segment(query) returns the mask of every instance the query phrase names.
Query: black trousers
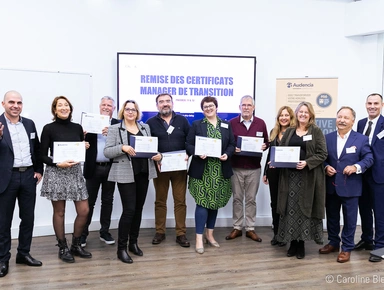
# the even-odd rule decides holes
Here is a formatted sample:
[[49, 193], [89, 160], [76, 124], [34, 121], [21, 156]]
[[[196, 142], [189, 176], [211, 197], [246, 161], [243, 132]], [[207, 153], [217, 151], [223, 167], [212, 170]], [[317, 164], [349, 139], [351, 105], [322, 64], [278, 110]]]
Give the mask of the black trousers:
[[272, 220], [274, 235], [277, 235], [278, 231], [280, 217], [277, 213], [278, 188], [279, 178], [279, 173], [280, 169], [278, 168], [269, 168], [267, 172], [268, 184], [269, 184], [270, 194], [271, 203], [270, 203], [272, 215]]
[[108, 176], [110, 169], [111, 165], [102, 166], [96, 164], [93, 177], [86, 180], [86, 185], [89, 196], [88, 200], [89, 206], [89, 210], [88, 219], [83, 231], [82, 236], [88, 237], [89, 231], [89, 226], [92, 220], [93, 213], [95, 204], [98, 197], [98, 193], [101, 185], [101, 198], [100, 221], [100, 234], [107, 233], [109, 232], [110, 225], [111, 221], [111, 217], [113, 206], [114, 193], [115, 187], [115, 183], [108, 181]]
[[132, 244], [137, 243], [141, 223], [143, 207], [146, 199], [149, 181], [148, 178], [148, 173], [142, 173], [135, 175], [135, 183], [117, 183], [121, 199], [123, 210], [119, 221], [118, 230], [118, 250], [127, 249], [128, 238], [129, 236], [129, 243]]
[[19, 212], [19, 216], [21, 220], [19, 227], [18, 246], [17, 251], [22, 255], [27, 255], [30, 251], [30, 249], [34, 224], [34, 212], [36, 197], [36, 187], [37, 179], [34, 178], [34, 171], [33, 167], [31, 167], [24, 172], [14, 171], [13, 170], [11, 180], [6, 190], [2, 193], [0, 193], [0, 261], [2, 262], [9, 261], [11, 255], [10, 251], [11, 247], [11, 228], [16, 199], [18, 200]]

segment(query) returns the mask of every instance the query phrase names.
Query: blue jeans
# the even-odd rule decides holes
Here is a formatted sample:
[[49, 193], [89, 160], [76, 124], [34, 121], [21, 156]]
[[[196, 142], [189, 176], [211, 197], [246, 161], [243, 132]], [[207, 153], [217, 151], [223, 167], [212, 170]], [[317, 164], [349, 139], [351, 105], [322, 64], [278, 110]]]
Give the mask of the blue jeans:
[[205, 208], [199, 205], [196, 205], [195, 214], [195, 220], [196, 234], [203, 234], [205, 226], [209, 229], [214, 229], [215, 224], [218, 212], [218, 210], [214, 210]]

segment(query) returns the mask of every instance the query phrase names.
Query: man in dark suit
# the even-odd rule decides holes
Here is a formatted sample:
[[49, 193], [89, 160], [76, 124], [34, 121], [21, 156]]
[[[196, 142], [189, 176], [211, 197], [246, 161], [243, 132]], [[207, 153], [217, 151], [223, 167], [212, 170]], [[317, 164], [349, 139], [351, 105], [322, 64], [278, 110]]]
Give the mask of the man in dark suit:
[[[327, 226], [329, 243], [319, 250], [319, 254], [328, 254], [332, 252], [338, 252], [340, 247], [340, 241], [342, 242], [341, 251], [337, 258], [337, 262], [343, 263], [349, 261], [351, 252], [354, 248], [354, 237], [356, 226], [358, 207], [358, 200], [362, 193], [363, 180], [362, 175], [373, 163], [373, 156], [368, 141], [368, 137], [356, 132], [352, 130], [356, 115], [354, 110], [349, 107], [341, 107], [337, 114], [336, 125], [338, 130], [325, 135], [327, 146], [328, 156], [325, 162], [326, 180], [326, 204]], [[343, 218], [344, 224], [340, 240], [340, 210], [341, 206], [343, 211]]]
[[5, 111], [0, 117], [0, 229], [0, 277], [4, 277], [8, 272], [11, 244], [11, 228], [16, 199], [18, 200], [20, 222], [16, 260], [16, 264], [25, 264], [29, 266], [42, 266], [41, 262], [35, 259], [30, 255], [30, 251], [34, 221], [34, 212], [36, 197], [36, 185], [40, 182], [43, 172], [43, 165], [39, 157], [40, 144], [34, 122], [31, 120], [20, 116], [23, 106], [21, 95], [15, 91], [10, 91], [5, 94], [2, 104]]
[[[359, 202], [359, 208], [361, 220], [362, 230], [361, 240], [355, 246], [355, 250], [367, 249], [365, 250], [379, 249], [384, 247], [384, 213], [383, 209], [384, 205], [384, 133], [384, 117], [380, 114], [384, 104], [381, 94], [376, 93], [368, 95], [366, 102], [366, 107], [368, 114], [368, 118], [363, 119], [358, 122], [357, 131], [369, 137], [369, 141], [374, 159], [374, 164], [363, 176], [363, 186], [364, 190]], [[374, 262], [381, 262], [382, 259], [374, 256], [370, 256], [369, 261]], [[374, 213], [375, 230], [374, 247], [373, 244], [373, 220], [372, 209]]]
[[[108, 181], [108, 177], [111, 166], [111, 160], [105, 157], [103, 153], [106, 138], [108, 131], [108, 127], [106, 127], [102, 130], [102, 134], [87, 133], [84, 140], [90, 142], [90, 147], [86, 152], [86, 157], [84, 165], [84, 176], [86, 180], [86, 185], [89, 196], [88, 200], [89, 206], [89, 210], [88, 219], [81, 237], [81, 243], [82, 247], [86, 247], [86, 240], [89, 233], [89, 226], [91, 222], [95, 203], [97, 199], [100, 186], [101, 184], [101, 200], [100, 221], [101, 227], [99, 232], [100, 234], [100, 240], [110, 245], [114, 244], [115, 242], [109, 231], [114, 197], [115, 183]], [[101, 116], [102, 115], [108, 116], [110, 120], [110, 126], [120, 122], [116, 119], [112, 118], [112, 115], [115, 109], [115, 103], [114, 99], [108, 96], [104, 96], [101, 100], [99, 107]]]

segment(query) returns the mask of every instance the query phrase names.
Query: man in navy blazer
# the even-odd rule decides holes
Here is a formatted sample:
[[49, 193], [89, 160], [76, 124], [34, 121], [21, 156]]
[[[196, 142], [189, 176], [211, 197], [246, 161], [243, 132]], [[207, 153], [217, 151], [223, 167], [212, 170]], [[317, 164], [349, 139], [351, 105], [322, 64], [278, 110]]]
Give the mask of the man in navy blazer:
[[[328, 156], [325, 162], [326, 180], [326, 207], [328, 238], [329, 243], [319, 250], [319, 254], [328, 254], [332, 252], [338, 252], [340, 247], [340, 241], [342, 242], [341, 251], [337, 258], [337, 262], [343, 263], [349, 261], [351, 252], [354, 248], [354, 236], [356, 228], [359, 195], [361, 197], [363, 186], [363, 179], [362, 175], [373, 163], [373, 156], [368, 141], [368, 137], [356, 132], [352, 130], [356, 114], [352, 108], [348, 107], [341, 107], [337, 114], [336, 125], [338, 130], [325, 135], [327, 146]], [[344, 224], [340, 240], [339, 234], [340, 230], [340, 210], [341, 206], [343, 211], [343, 218]]]
[[[374, 164], [363, 176], [363, 186], [364, 190], [359, 202], [359, 206], [362, 228], [361, 240], [355, 246], [355, 250], [365, 249], [367, 250], [384, 248], [384, 158], [384, 117], [380, 114], [384, 105], [382, 96], [376, 92], [368, 96], [366, 102], [366, 107], [368, 114], [368, 118], [363, 119], [358, 122], [357, 131], [368, 136], [374, 159]], [[371, 255], [368, 261], [375, 262], [381, 262], [381, 258]], [[373, 240], [373, 220], [372, 209], [374, 214], [375, 231], [374, 246], [372, 246]]]
[[2, 104], [5, 111], [0, 117], [0, 229], [0, 277], [4, 277], [8, 272], [11, 244], [11, 227], [16, 200], [18, 198], [19, 214], [21, 220], [19, 228], [18, 245], [16, 259], [16, 263], [31, 266], [42, 266], [41, 262], [33, 258], [30, 254], [30, 249], [34, 224], [34, 212], [36, 197], [36, 185], [41, 181], [43, 170], [43, 165], [39, 157], [40, 144], [34, 122], [31, 120], [20, 116], [23, 106], [21, 95], [15, 91], [10, 91], [5, 94]]

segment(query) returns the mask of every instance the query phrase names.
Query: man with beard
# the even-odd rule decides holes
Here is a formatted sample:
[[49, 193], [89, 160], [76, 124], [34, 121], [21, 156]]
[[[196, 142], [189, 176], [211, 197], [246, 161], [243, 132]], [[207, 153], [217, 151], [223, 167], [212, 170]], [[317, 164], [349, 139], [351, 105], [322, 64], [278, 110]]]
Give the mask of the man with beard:
[[[373, 157], [368, 141], [368, 137], [352, 130], [356, 115], [354, 110], [349, 107], [341, 107], [337, 114], [336, 122], [337, 130], [325, 136], [327, 146], [328, 156], [324, 163], [326, 176], [326, 208], [328, 237], [329, 243], [319, 250], [319, 254], [328, 254], [332, 252], [338, 252], [341, 244], [341, 251], [338, 255], [337, 262], [342, 263], [350, 261], [351, 252], [354, 248], [354, 238], [356, 227], [359, 195], [361, 196], [363, 188], [363, 178], [362, 174], [373, 164]], [[340, 240], [340, 207], [343, 211], [343, 219], [344, 223]]]
[[[174, 204], [174, 212], [176, 227], [176, 242], [183, 247], [189, 247], [190, 244], [186, 236], [186, 195], [187, 173], [186, 169], [181, 171], [163, 172], [158, 172], [157, 177], [153, 180], [156, 193], [155, 208], [155, 219], [156, 233], [151, 244], [160, 244], [165, 238], [167, 210], [167, 200], [169, 185], [171, 181]], [[190, 125], [188, 121], [184, 116], [178, 115], [173, 111], [173, 100], [171, 95], [167, 94], [161, 94], [156, 97], [156, 105], [159, 112], [157, 115], [149, 119], [147, 123], [150, 127], [151, 135], [158, 137], [158, 151], [161, 153], [174, 151], [185, 150], [185, 142], [189, 131]]]

